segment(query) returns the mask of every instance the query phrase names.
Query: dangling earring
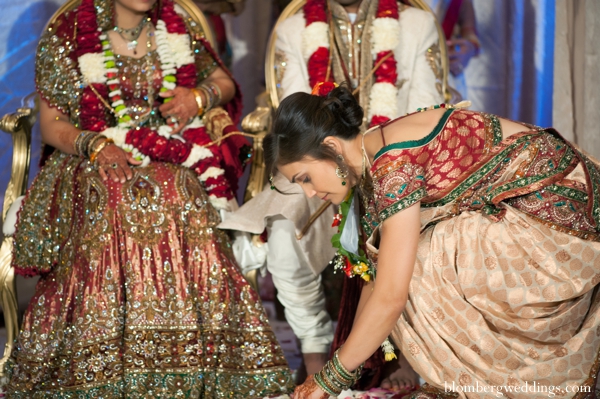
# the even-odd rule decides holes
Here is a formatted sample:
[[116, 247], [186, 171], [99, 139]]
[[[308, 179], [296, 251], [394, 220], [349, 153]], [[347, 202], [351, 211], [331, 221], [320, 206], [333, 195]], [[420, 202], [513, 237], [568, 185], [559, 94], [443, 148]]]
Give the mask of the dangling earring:
[[[347, 171], [343, 169], [339, 166], [337, 166], [335, 170], [335, 173], [338, 178], [342, 179], [342, 184], [344, 187], [347, 183], [345, 179], [348, 175]], [[340, 163], [344, 163], [344, 159], [342, 155], [338, 155], [337, 158]]]
[[274, 184], [274, 178], [273, 173], [270, 173], [268, 178], [270, 185], [270, 189], [272, 190], [276, 190], [276, 188]]

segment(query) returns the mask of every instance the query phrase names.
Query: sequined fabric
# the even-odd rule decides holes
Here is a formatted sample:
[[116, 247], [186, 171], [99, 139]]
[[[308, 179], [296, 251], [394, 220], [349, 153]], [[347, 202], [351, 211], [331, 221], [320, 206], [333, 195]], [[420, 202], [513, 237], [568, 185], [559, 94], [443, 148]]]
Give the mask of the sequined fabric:
[[[600, 364], [599, 352], [600, 342], [600, 245], [597, 213], [598, 172], [594, 163], [566, 142], [553, 130], [533, 129], [502, 140], [501, 127], [496, 117], [468, 111], [448, 111], [436, 129], [422, 140], [389, 145], [378, 155], [373, 167], [374, 199], [367, 211], [371, 217], [364, 220], [365, 225], [375, 231], [385, 219], [417, 202], [421, 202], [421, 235], [406, 309], [393, 332], [393, 339], [414, 368], [429, 384], [428, 390], [414, 397], [448, 397], [447, 387], [453, 384], [464, 387], [487, 386], [503, 387], [506, 398], [546, 398], [549, 392], [519, 390], [528, 383], [554, 388], [556, 397], [593, 397]], [[462, 391], [458, 396], [472, 398], [495, 398], [499, 393]], [[370, 239], [371, 255], [376, 262], [376, 241]]]
[[[7, 388], [8, 398], [127, 398], [180, 397], [184, 398], [259, 397], [286, 392], [291, 386], [289, 370], [257, 295], [249, 286], [235, 265], [227, 236], [215, 227], [220, 220], [193, 172], [179, 166], [157, 163], [136, 170], [134, 179], [125, 183], [103, 183], [87, 161], [56, 152], [43, 170], [58, 169], [60, 173], [42, 173], [29, 193], [31, 213], [45, 214], [43, 207], [50, 206], [54, 221], [45, 220], [49, 227], [62, 232], [63, 245], [53, 255], [56, 264], [50, 273], [42, 277], [24, 319], [16, 350], [11, 361], [11, 380]], [[20, 223], [40, 223], [24, 208]], [[36, 209], [31, 199], [50, 197]]]

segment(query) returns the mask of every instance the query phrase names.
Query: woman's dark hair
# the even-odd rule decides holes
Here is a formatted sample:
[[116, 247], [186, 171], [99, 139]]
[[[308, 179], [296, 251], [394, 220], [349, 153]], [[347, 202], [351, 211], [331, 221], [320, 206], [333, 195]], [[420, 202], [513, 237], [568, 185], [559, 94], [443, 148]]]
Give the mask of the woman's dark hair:
[[332, 136], [347, 140], [353, 139], [360, 133], [364, 112], [350, 91], [343, 85], [332, 90], [327, 96], [323, 97], [300, 92], [290, 95], [282, 101], [276, 113], [271, 131], [264, 139], [263, 143], [264, 157], [268, 173], [274, 173], [277, 165], [283, 165], [298, 161], [308, 156], [318, 160], [330, 160], [338, 164], [337, 155], [330, 146], [323, 144], [323, 140], [328, 136]]

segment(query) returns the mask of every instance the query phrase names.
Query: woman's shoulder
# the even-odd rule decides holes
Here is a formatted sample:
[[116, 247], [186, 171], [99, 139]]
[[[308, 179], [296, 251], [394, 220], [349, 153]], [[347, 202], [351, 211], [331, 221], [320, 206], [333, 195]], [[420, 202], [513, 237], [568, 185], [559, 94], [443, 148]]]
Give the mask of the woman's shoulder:
[[37, 89], [40, 94], [51, 106], [56, 107], [64, 113], [69, 113], [69, 103], [72, 99], [73, 88], [78, 86], [77, 60], [76, 56], [77, 50], [75, 23], [77, 18], [77, 9], [70, 11], [66, 11], [55, 18], [48, 26], [41, 36], [36, 54], [35, 75]]
[[370, 130], [365, 133], [365, 149], [371, 160], [376, 160], [381, 154], [390, 150], [398, 150], [413, 149], [421, 146], [427, 143], [432, 137], [439, 132], [450, 115], [453, 110], [435, 109], [424, 112], [419, 112], [396, 119]]
[[[53, 19], [42, 33], [40, 41], [53, 37], [57, 38], [49, 44], [58, 44], [56, 39], [60, 39], [61, 45], [66, 41], [73, 42], [72, 45], [75, 45], [74, 41], [76, 32], [75, 26], [77, 19], [78, 8], [66, 11], [53, 18]], [[64, 50], [70, 50], [68, 48]]]

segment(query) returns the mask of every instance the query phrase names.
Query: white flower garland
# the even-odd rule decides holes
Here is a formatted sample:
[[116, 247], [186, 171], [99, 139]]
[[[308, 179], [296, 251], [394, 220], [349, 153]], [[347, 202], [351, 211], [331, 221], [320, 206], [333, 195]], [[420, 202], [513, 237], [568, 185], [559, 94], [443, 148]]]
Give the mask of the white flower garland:
[[[371, 28], [371, 51], [372, 59], [375, 60], [377, 53], [384, 51], [390, 51], [394, 52], [394, 56], [398, 61], [398, 56], [395, 51], [400, 42], [400, 25], [399, 20], [394, 18], [385, 17], [375, 19]], [[368, 120], [370, 121], [374, 115], [384, 116], [393, 119], [399, 116], [398, 110], [399, 106], [398, 97], [398, 90], [395, 84], [384, 82], [373, 84], [369, 99]], [[319, 47], [329, 48], [329, 25], [324, 22], [313, 22], [304, 29], [302, 33], [302, 53], [306, 62]]]
[[314, 52], [320, 47], [324, 47], [328, 49], [330, 45], [329, 40], [329, 27], [327, 23], [323, 22], [314, 22], [305, 28], [302, 35], [302, 53], [306, 62]]
[[[102, 44], [102, 53], [87, 53], [77, 59], [85, 84], [99, 84], [116, 85], [117, 89], [109, 92], [109, 100], [118, 120], [118, 125], [103, 130], [100, 134], [113, 140], [115, 145], [132, 154], [134, 158], [142, 162], [141, 166], [147, 166], [152, 160], [133, 146], [125, 143], [127, 133], [135, 126], [127, 113], [128, 109], [123, 102], [118, 79], [109, 79], [107, 74], [119, 72], [116, 67], [114, 54], [107, 36], [104, 32], [100, 32], [99, 38]], [[158, 20], [156, 25], [155, 34], [158, 57], [161, 63], [163, 80], [160, 91], [173, 90], [176, 86], [176, 76], [177, 68], [196, 62], [191, 47], [189, 35], [168, 33], [164, 20]], [[213, 156], [211, 150], [193, 143], [191, 150], [182, 166], [190, 168], [202, 160]], [[197, 178], [204, 183], [209, 177], [217, 177], [224, 174], [224, 169], [215, 167], [210, 167]], [[160, 135], [169, 139], [185, 140], [179, 136], [171, 136], [173, 128], [167, 125], [161, 125], [155, 131]], [[226, 209], [228, 199], [210, 195], [209, 198], [212, 205], [219, 209]], [[196, 116], [182, 131], [192, 128], [200, 128], [204, 126], [200, 117]]]

